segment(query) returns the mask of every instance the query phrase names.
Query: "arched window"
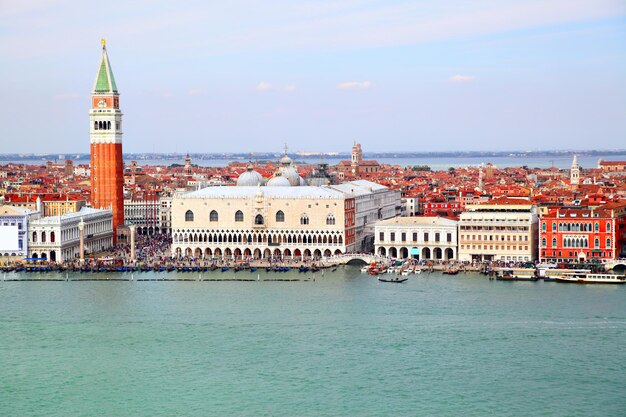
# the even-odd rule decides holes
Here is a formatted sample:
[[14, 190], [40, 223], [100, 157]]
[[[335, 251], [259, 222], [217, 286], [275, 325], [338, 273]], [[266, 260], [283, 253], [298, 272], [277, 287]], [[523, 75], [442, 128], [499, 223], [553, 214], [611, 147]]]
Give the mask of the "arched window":
[[235, 214], [235, 221], [238, 222], [243, 222], [244, 218], [243, 212], [239, 210], [237, 210]]
[[303, 214], [300, 219], [301, 226], [302, 225], [308, 225], [309, 223], [309, 219], [307, 215], [305, 214]]
[[210, 212], [209, 219], [212, 222], [217, 222], [219, 217], [217, 211], [213, 210]]
[[283, 211], [279, 210], [280, 211], [276, 212], [276, 222], [284, 222], [285, 220], [285, 216]]
[[264, 219], [262, 215], [261, 214], [257, 214], [255, 217], [255, 225], [263, 225], [264, 223]]
[[606, 225], [606, 231], [609, 232], [611, 231], [611, 222], [607, 222]]
[[44, 232], [46, 231], [42, 232], [41, 237], [41, 242], [45, 243], [46, 241], [46, 232]]
[[542, 246], [544, 249], [547, 245], [547, 241], [546, 238], [542, 238]]
[[557, 231], [557, 226], [555, 222], [553, 222], [552, 225], [552, 231], [555, 232]]
[[606, 240], [606, 249], [611, 249], [611, 240], [612, 239], [608, 238]]
[[542, 231], [545, 232], [546, 232], [546, 223], [544, 222], [542, 222]]
[[185, 221], [189, 222], [194, 221], [194, 214], [191, 210], [187, 210], [185, 214]]
[[111, 122], [109, 121], [105, 122], [107, 123], [107, 130], [110, 130], [111, 128]]
[[98, 130], [98, 122], [96, 121], [94, 121], [94, 130]]
[[556, 248], [557, 244], [557, 240], [558, 239], [554, 238], [552, 240], [552, 248]]
[[329, 225], [335, 225], [335, 218], [333, 214], [329, 214], [326, 219], [326, 224]]
[[37, 242], [37, 234], [36, 232], [32, 232], [32, 240], [33, 242]]
[[53, 242], [54, 244], [55, 240], [55, 232], [53, 231], [51, 232], [50, 233], [50, 242]]

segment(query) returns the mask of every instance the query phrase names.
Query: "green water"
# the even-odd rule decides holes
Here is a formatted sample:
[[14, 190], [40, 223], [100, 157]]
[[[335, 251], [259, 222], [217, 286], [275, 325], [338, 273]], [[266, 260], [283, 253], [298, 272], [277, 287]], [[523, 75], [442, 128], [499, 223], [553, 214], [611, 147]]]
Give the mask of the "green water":
[[[411, 276], [407, 284], [383, 284], [350, 266], [306, 282], [0, 282], [0, 416], [44, 415], [49, 416], [422, 416], [620, 416], [626, 415], [626, 287], [584, 286], [553, 283], [494, 282], [477, 275], [449, 277], [436, 273]], [[260, 277], [302, 278], [311, 274], [261, 272]], [[142, 273], [134, 277], [188, 277], [192, 274]], [[236, 277], [257, 276], [241, 271]], [[214, 272], [213, 277], [225, 277], [227, 273]]]

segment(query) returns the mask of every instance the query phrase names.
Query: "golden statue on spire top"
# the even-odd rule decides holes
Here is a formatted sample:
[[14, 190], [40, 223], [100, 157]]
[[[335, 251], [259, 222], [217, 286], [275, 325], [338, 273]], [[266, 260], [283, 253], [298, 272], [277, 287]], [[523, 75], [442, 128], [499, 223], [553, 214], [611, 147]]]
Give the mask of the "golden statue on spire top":
[[101, 40], [101, 43], [104, 48], [106, 45], [106, 41], [103, 37]]

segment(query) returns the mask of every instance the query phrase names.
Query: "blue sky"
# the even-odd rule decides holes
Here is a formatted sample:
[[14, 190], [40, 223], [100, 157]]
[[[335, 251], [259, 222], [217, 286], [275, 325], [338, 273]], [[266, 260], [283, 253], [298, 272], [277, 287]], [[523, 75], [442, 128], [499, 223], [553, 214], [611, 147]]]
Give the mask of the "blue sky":
[[626, 4], [623, 0], [377, 1], [370, 0], [320, 1], [109, 1], [105, 3], [45, 0], [0, 1], [0, 76], [3, 81], [0, 120], [1, 152], [88, 152], [88, 102], [101, 52], [100, 39], [104, 36], [121, 98], [124, 115], [124, 149], [128, 152], [243, 152], [280, 150], [285, 141], [293, 151], [348, 151], [354, 139], [362, 143], [365, 151], [596, 149], [626, 149]]

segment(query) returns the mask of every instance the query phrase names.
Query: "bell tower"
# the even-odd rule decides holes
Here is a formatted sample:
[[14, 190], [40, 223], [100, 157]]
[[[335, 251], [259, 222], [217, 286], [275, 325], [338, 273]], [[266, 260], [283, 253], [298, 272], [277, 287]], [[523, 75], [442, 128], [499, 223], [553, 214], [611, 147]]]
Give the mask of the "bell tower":
[[119, 108], [119, 95], [108, 57], [105, 40], [102, 38], [102, 53], [92, 93], [91, 108], [89, 112], [90, 128], [91, 184], [91, 204], [94, 208], [113, 209], [113, 219], [114, 241], [117, 235], [117, 228], [124, 224], [123, 189], [124, 182], [123, 173], [122, 140], [122, 114]]

